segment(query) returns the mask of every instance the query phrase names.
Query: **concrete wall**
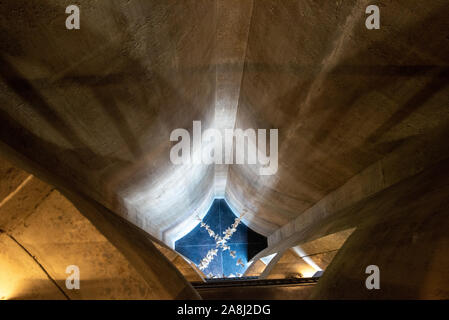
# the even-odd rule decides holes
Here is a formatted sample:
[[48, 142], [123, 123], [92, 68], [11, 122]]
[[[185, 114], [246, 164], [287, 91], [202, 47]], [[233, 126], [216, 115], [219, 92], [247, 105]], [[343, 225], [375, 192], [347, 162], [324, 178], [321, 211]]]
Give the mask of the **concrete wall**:
[[[448, 157], [447, 136], [449, 117], [448, 65], [449, 47], [447, 37], [449, 4], [444, 0], [418, 0], [378, 1], [381, 11], [381, 30], [366, 30], [365, 24], [367, 0], [335, 1], [229, 1], [225, 0], [173, 1], [78, 1], [82, 14], [80, 30], [69, 31], [64, 28], [66, 1], [11, 0], [0, 3], [0, 25], [4, 31], [0, 35], [0, 138], [3, 152], [8, 149], [29, 166], [32, 173], [44, 172], [58, 181], [54, 183], [80, 210], [137, 268], [151, 262], [135, 253], [146, 248], [160, 258], [147, 236], [171, 246], [176, 238], [189, 231], [196, 215], [202, 215], [214, 196], [224, 196], [239, 213], [247, 210], [243, 221], [256, 231], [269, 237], [269, 246], [258, 258], [350, 228], [361, 228], [366, 219], [352, 210], [379, 194], [389, 194], [391, 188], [432, 167]], [[169, 159], [171, 131], [177, 128], [192, 129], [192, 120], [201, 120], [204, 128], [279, 128], [279, 169], [274, 176], [257, 175], [258, 166], [173, 165]], [[4, 172], [13, 185], [22, 180], [13, 172]], [[0, 194], [8, 194], [10, 187], [0, 187]], [[122, 231], [120, 237], [111, 236], [116, 228]], [[432, 215], [431, 211], [419, 210], [420, 214]], [[394, 201], [393, 192], [385, 201]], [[134, 238], [135, 230], [145, 231]], [[163, 258], [161, 265], [172, 266]]]
[[367, 30], [365, 26], [365, 8], [371, 1], [305, 1], [254, 1], [236, 122], [237, 128], [279, 128], [279, 170], [275, 176], [259, 176], [252, 166], [231, 166], [226, 192], [232, 205], [238, 209], [245, 208], [249, 211], [245, 218], [253, 229], [268, 236], [297, 217], [365, 168], [381, 159], [405, 142], [446, 123], [449, 118], [448, 107], [448, 78], [446, 57], [449, 53], [449, 46], [446, 38], [448, 3], [444, 1], [378, 1], [381, 11], [381, 30]]
[[[78, 1], [82, 14], [82, 28], [72, 33], [65, 29], [65, 8], [71, 1], [9, 1], [1, 4], [2, 24], [7, 30], [0, 39], [2, 55], [1, 67], [1, 93], [2, 140], [15, 147], [22, 153], [84, 190], [88, 195], [159, 239], [163, 240], [165, 231], [189, 217], [206, 200], [214, 181], [214, 166], [176, 167], [171, 164], [169, 157], [171, 131], [177, 128], [192, 129], [192, 120], [201, 120], [205, 129], [214, 119], [215, 86], [214, 46], [215, 40], [215, 3], [211, 1], [114, 1], [102, 2]], [[21, 127], [27, 130], [16, 131]]]
[[[160, 299], [168, 296], [146, 280], [126, 257], [88, 220], [59, 192], [47, 184], [0, 159], [0, 168], [9, 173], [0, 179], [2, 187], [12, 191], [0, 199], [0, 299]], [[71, 265], [79, 266], [80, 273], [80, 290], [67, 290], [65, 283], [67, 277], [66, 268]], [[187, 277], [195, 273], [194, 270], [179, 262], [175, 262]], [[160, 278], [152, 280], [163, 282], [170, 286], [160, 273]], [[16, 181], [20, 176], [22, 181]], [[155, 259], [152, 264], [158, 264]], [[152, 272], [147, 268], [146, 273]], [[151, 252], [145, 253], [151, 256]], [[193, 280], [198, 280], [198, 276]]]

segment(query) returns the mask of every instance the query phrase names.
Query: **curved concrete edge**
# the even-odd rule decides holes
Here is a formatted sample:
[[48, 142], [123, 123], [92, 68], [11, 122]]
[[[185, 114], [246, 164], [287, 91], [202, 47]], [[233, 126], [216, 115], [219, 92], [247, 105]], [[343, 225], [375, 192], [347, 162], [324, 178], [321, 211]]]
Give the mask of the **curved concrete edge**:
[[114, 246], [127, 258], [129, 262], [155, 292], [159, 299], [202, 299], [191, 285], [173, 265], [153, 244], [149, 235], [145, 232], [90, 198], [78, 190], [72, 190], [71, 186], [57, 176], [50, 173], [37, 164], [16, 151], [2, 141], [0, 141], [0, 149], [4, 155], [25, 170], [31, 173], [40, 179], [54, 186], [76, 206], [80, 211]]

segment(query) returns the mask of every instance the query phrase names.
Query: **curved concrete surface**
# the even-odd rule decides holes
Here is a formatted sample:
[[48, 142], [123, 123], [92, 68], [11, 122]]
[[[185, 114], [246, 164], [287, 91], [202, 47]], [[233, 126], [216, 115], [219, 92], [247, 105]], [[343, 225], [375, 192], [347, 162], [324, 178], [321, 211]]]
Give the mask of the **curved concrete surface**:
[[[358, 236], [365, 218], [352, 210], [380, 194], [388, 194], [382, 201], [393, 201], [391, 189], [432, 168], [448, 157], [447, 140], [449, 117], [448, 29], [449, 3], [445, 0], [416, 0], [378, 1], [381, 11], [381, 30], [367, 30], [365, 24], [367, 0], [330, 1], [176, 0], [78, 1], [82, 13], [80, 30], [65, 30], [65, 8], [71, 1], [7, 0], [0, 3], [0, 137], [5, 155], [24, 166], [26, 170], [55, 186], [112, 242], [116, 231], [120, 230], [115, 246], [137, 266], [151, 266], [150, 260], [135, 253], [142, 249], [154, 252], [153, 258], [177, 274], [170, 297], [189, 286], [186, 281], [146, 238], [170, 247], [195, 226], [196, 216], [203, 217], [214, 197], [224, 197], [236, 212], [245, 212], [244, 223], [269, 239], [269, 246], [256, 259], [350, 228], [357, 228], [351, 239]], [[272, 176], [258, 175], [258, 165], [175, 165], [170, 162], [170, 132], [182, 127], [191, 132], [194, 120], [201, 121], [202, 128], [279, 129], [278, 171]], [[431, 210], [421, 207], [420, 214], [432, 216]], [[12, 186], [20, 180], [11, 172]], [[0, 196], [11, 191], [0, 186]], [[387, 216], [389, 212], [379, 210], [378, 216]]]

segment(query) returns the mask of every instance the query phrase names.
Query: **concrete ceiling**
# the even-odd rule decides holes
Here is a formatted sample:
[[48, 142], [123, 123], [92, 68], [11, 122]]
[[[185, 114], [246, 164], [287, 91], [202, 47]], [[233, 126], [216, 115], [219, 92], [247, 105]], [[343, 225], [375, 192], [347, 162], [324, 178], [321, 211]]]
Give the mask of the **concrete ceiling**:
[[[168, 292], [160, 289], [169, 287], [169, 283], [164, 279], [162, 287], [157, 284], [163, 282], [155, 277], [150, 282], [141, 275], [151, 273], [151, 268], [146, 267], [144, 273], [136, 267], [136, 262], [125, 255], [110, 241], [59, 192], [49, 185], [0, 158], [0, 299], [151, 299], [172, 298]], [[189, 281], [201, 281], [201, 276], [182, 257], [172, 250], [156, 245], [164, 255], [182, 274]], [[66, 287], [67, 267], [74, 265], [80, 269], [81, 290], [70, 290]], [[165, 267], [166, 277], [176, 277], [174, 270]], [[152, 256], [153, 267], [158, 256]], [[148, 249], [143, 254], [152, 255]]]
[[[365, 9], [370, 1], [261, 1], [239, 0], [154, 1], [142, 0], [118, 1], [78, 1], [81, 11], [81, 30], [65, 30], [65, 8], [71, 1], [8, 0], [0, 2], [0, 121], [0, 140], [19, 153], [63, 179], [68, 187], [77, 189], [168, 245], [190, 230], [197, 214], [204, 215], [213, 197], [224, 196], [239, 213], [246, 209], [245, 221], [251, 228], [267, 236], [275, 233], [362, 171], [417, 137], [447, 125], [449, 118], [448, 64], [449, 48], [449, 3], [445, 0], [417, 1], [378, 1], [381, 11], [381, 30], [365, 29]], [[192, 130], [193, 120], [202, 120], [202, 127], [279, 129], [279, 169], [274, 176], [260, 176], [250, 165], [173, 165], [170, 161], [170, 132], [178, 127]]]

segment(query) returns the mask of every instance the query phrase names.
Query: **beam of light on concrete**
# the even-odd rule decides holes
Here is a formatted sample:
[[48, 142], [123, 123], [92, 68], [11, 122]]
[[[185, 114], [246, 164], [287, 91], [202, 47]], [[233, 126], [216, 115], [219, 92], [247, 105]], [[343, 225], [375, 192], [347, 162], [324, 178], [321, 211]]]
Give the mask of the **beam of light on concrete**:
[[[189, 231], [190, 227], [195, 221], [196, 215], [201, 214], [211, 202], [213, 195], [211, 192], [213, 181], [213, 167], [209, 165], [186, 163], [187, 164], [176, 165], [170, 164], [166, 170], [159, 176], [155, 179], [147, 179], [132, 191], [123, 196], [124, 203], [131, 215], [129, 219], [137, 223], [138, 226], [159, 239], [170, 245], [185, 232]], [[200, 150], [193, 150], [193, 156], [202, 151]]]
[[302, 249], [300, 246], [294, 246], [296, 247], [292, 247], [293, 251], [308, 264], [317, 271], [322, 271], [322, 269], [309, 257], [307, 255]]

